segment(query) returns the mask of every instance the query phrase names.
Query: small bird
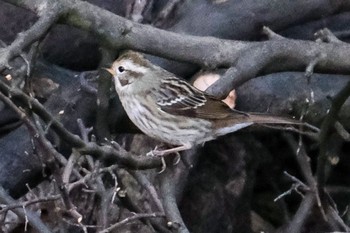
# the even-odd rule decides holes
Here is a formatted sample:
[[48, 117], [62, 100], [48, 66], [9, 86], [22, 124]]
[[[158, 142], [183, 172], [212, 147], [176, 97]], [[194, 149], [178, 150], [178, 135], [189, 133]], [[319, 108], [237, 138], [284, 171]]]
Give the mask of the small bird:
[[232, 110], [224, 103], [220, 100], [204, 92], [199, 90], [184, 80], [177, 77], [173, 74], [153, 64], [145, 58], [139, 53], [131, 51], [127, 51], [120, 56], [107, 71], [113, 75], [115, 87], [116, 91], [127, 114], [133, 123], [142, 131], [147, 135], [156, 139], [174, 146], [173, 148], [164, 150], [155, 149], [151, 154], [161, 156], [189, 149], [192, 147], [214, 139], [220, 136], [228, 134], [254, 124], [283, 124], [302, 125], [303, 123], [292, 119], [261, 114], [246, 113]]

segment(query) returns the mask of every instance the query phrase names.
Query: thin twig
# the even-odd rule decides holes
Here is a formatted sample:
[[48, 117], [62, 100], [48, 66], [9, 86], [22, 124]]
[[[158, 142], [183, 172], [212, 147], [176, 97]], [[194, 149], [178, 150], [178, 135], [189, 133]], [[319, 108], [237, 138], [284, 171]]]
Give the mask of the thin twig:
[[277, 40], [286, 39], [286, 38], [278, 34], [273, 31], [267, 26], [263, 26], [262, 31], [262, 33], [266, 35], [270, 40]]
[[299, 143], [296, 143], [295, 141], [290, 135], [284, 134], [284, 136], [287, 141], [292, 148], [293, 151], [295, 151], [296, 159], [298, 163], [300, 168], [309, 188], [315, 195], [318, 207], [319, 207], [323, 217], [325, 220], [327, 219], [321, 200], [318, 188], [317, 182], [314, 176], [313, 175], [311, 166], [310, 162], [310, 158], [307, 154], [303, 145], [302, 142], [301, 138], [299, 136]]
[[30, 205], [36, 204], [38, 203], [55, 201], [60, 199], [62, 197], [59, 195], [53, 195], [55, 196], [42, 197], [26, 201], [18, 203], [11, 204], [5, 205], [0, 205], [1, 209], [0, 210], [0, 214], [2, 214], [10, 210], [12, 210], [16, 208], [21, 208], [26, 207]]
[[316, 32], [314, 35], [317, 38], [316, 41], [319, 40], [323, 41], [321, 42], [336, 43], [344, 43], [344, 42], [338, 39], [327, 27]]
[[[20, 218], [25, 221], [27, 220], [29, 224], [30, 225], [39, 233], [52, 233], [52, 232], [42, 221], [38, 216], [37, 214], [25, 208], [15, 208], [11, 210]], [[1, 185], [0, 187], [0, 203], [2, 203], [8, 205], [12, 205], [17, 204], [15, 200], [12, 197], [11, 198]]]
[[[86, 143], [78, 136], [68, 131], [61, 122], [54, 118], [52, 116], [40, 102], [34, 98], [27, 95], [20, 90], [19, 89], [10, 87], [4, 83], [5, 82], [0, 81], [0, 92], [1, 92], [8, 96], [15, 97], [18, 101], [18, 99], [30, 109], [38, 115], [44, 122], [49, 123], [52, 130], [60, 136], [60, 138], [64, 140], [72, 146], [77, 148], [79, 152], [84, 155], [87, 154], [98, 156], [102, 159], [106, 161], [111, 161], [118, 162], [123, 165], [128, 166], [132, 168], [143, 169], [156, 168], [161, 166], [161, 162], [160, 158], [152, 157], [140, 156], [136, 156], [124, 151], [117, 150], [110, 146], [100, 146], [92, 142]], [[19, 112], [21, 118], [23, 117], [23, 113]]]
[[300, 180], [294, 176], [290, 175], [288, 172], [284, 171], [284, 174], [288, 177], [293, 181], [296, 183], [292, 184], [291, 188], [284, 192], [274, 199], [274, 203], [275, 202], [287, 195], [290, 195], [294, 189], [294, 191], [295, 191], [303, 197], [303, 195], [302, 193], [298, 191], [299, 187], [302, 187], [304, 190], [309, 191], [310, 189], [307, 185]]
[[305, 72], [305, 77], [310, 78], [314, 72], [315, 66], [326, 57], [326, 55], [321, 53], [319, 54], [312, 59], [307, 66]]
[[100, 233], [107, 233], [120, 227], [125, 225], [130, 222], [140, 219], [147, 218], [160, 218], [165, 217], [164, 213], [140, 213], [138, 214], [134, 214], [136, 215], [127, 218], [119, 222], [114, 224], [107, 228], [101, 231], [98, 232]]

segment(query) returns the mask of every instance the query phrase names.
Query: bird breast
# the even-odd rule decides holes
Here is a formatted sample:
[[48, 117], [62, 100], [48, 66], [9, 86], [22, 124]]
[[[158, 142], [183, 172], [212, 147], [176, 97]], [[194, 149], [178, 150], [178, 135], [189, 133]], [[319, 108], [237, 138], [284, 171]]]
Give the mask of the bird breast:
[[136, 95], [125, 97], [120, 99], [127, 114], [133, 123], [142, 131], [147, 135], [161, 141], [174, 145], [181, 145], [190, 143], [192, 145], [200, 144], [206, 141], [212, 140], [212, 123], [203, 119], [174, 115], [165, 112], [160, 109], [153, 98], [149, 94], [147, 97]]

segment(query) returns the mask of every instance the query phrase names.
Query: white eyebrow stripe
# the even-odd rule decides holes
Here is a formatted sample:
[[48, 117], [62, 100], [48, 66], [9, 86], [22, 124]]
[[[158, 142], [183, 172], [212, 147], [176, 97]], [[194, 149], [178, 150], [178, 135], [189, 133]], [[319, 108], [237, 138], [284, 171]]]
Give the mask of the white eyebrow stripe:
[[123, 64], [127, 70], [130, 70], [134, 72], [141, 73], [146, 73], [148, 68], [141, 66], [137, 65], [133, 62], [131, 61], [133, 60], [125, 60], [123, 63]]

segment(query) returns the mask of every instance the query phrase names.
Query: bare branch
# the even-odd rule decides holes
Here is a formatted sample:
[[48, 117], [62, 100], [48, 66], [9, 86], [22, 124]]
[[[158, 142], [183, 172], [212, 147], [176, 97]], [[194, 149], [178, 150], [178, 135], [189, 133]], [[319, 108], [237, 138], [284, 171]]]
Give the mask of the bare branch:
[[10, 204], [2, 206], [1, 207], [0, 214], [2, 214], [10, 210], [12, 210], [16, 208], [20, 208], [27, 207], [27, 206], [39, 203], [46, 202], [55, 201], [61, 198], [61, 196], [60, 195], [56, 195], [54, 196], [42, 197], [26, 201], [19, 203]]
[[299, 143], [296, 143], [294, 139], [289, 135], [284, 134], [284, 136], [291, 147], [295, 153], [296, 159], [304, 177], [307, 182], [307, 185], [310, 190], [314, 193], [317, 203], [317, 204], [325, 220], [326, 216], [321, 200], [317, 182], [314, 176], [313, 175], [310, 162], [310, 158], [307, 154], [301, 140], [301, 138], [299, 138]]
[[159, 25], [163, 22], [163, 20], [167, 18], [174, 9], [176, 6], [180, 1], [181, 0], [171, 0], [167, 2], [167, 3], [159, 13], [155, 20], [154, 19], [153, 24], [158, 26]]
[[310, 193], [308, 193], [304, 198], [301, 203], [298, 209], [290, 223], [285, 227], [276, 232], [293, 233], [298, 233], [302, 231], [302, 227], [303, 227], [308, 217], [312, 212], [311, 210], [315, 203], [315, 198], [314, 194]]
[[153, 184], [148, 180], [146, 176], [139, 171], [130, 171], [130, 175], [131, 173], [135, 178], [142, 186], [142, 187], [148, 191], [158, 209], [161, 213], [164, 213], [164, 209], [159, 197]]
[[[213, 68], [218, 67], [228, 67], [235, 66], [236, 70], [235, 74], [227, 80], [221, 79], [214, 86], [221, 86], [220, 90], [213, 87], [210, 89], [211, 93], [220, 96], [225, 96], [233, 89], [245, 82], [255, 77], [259, 74], [287, 70], [303, 70], [309, 63], [314, 58], [319, 54], [326, 54], [318, 63], [317, 70], [323, 71], [349, 73], [350, 71], [350, 47], [346, 44], [335, 44], [319, 43], [308, 41], [300, 41], [287, 39], [264, 41], [266, 42], [251, 42], [231, 41], [208, 37], [199, 37], [180, 34], [169, 32], [146, 25], [142, 25], [125, 19], [105, 10], [99, 8], [84, 1], [74, 0], [74, 5], [71, 1], [65, 0], [58, 0], [54, 2], [62, 7], [62, 11], [66, 13], [62, 21], [73, 26], [97, 33], [102, 38], [110, 45], [115, 48], [128, 48], [160, 56], [171, 59], [194, 63], [199, 65]], [[12, 0], [6, 0], [8, 1], [35, 11], [37, 5], [47, 3], [45, 0], [35, 0], [33, 6], [25, 3]]]
[[262, 33], [266, 35], [270, 40], [277, 40], [284, 39], [286, 38], [272, 31], [269, 27], [265, 26], [263, 26]]
[[162, 199], [164, 210], [168, 221], [167, 225], [171, 228], [175, 228], [177, 232], [186, 233], [190, 233], [186, 226], [183, 220], [178, 207], [176, 197], [177, 183], [177, 179], [179, 175], [179, 172], [175, 172], [181, 168], [175, 167], [168, 168], [161, 174], [160, 173], [161, 179], [160, 190], [160, 194], [163, 198]]
[[335, 125], [334, 125], [337, 132], [342, 138], [344, 140], [348, 142], [350, 141], [350, 134], [338, 120], [336, 123], [335, 121]]
[[337, 119], [338, 114], [341, 108], [350, 95], [350, 81], [335, 97], [334, 97], [332, 101], [332, 105], [326, 117], [322, 123], [321, 127], [320, 138], [320, 146], [319, 151], [317, 168], [316, 172], [319, 189], [323, 189], [326, 179], [325, 170], [327, 166], [327, 157], [328, 143], [331, 131]]
[[61, 9], [57, 4], [42, 4], [39, 13], [40, 17], [38, 21], [28, 30], [19, 34], [16, 39], [11, 45], [5, 48], [0, 49], [0, 72], [6, 67], [8, 67], [8, 62], [13, 58], [21, 54], [23, 50], [33, 43], [38, 40], [46, 34], [48, 30], [56, 21], [60, 15]]
[[305, 76], [308, 78], [310, 78], [314, 72], [315, 67], [319, 62], [325, 58], [325, 54], [318, 54], [315, 58], [311, 60], [309, 64], [307, 66], [305, 72]]
[[[50, 113], [46, 111], [45, 107], [39, 103], [36, 99], [27, 95], [21, 91], [15, 88], [11, 88], [1, 81], [0, 82], [0, 91], [6, 95], [13, 97], [17, 97], [21, 99], [24, 104], [30, 109], [36, 113], [42, 119], [49, 124], [52, 129], [64, 140], [74, 147], [78, 148], [79, 153], [84, 154], [82, 155], [88, 154], [98, 156], [102, 159], [109, 161], [115, 161], [119, 162], [124, 165], [139, 169], [155, 168], [161, 166], [161, 161], [159, 158], [142, 156], [130, 156], [130, 153], [115, 150], [112, 146], [101, 146], [101, 147], [94, 143], [86, 143], [76, 135], [69, 132], [59, 121], [52, 117]], [[23, 119], [23, 113], [21, 117]]]
[[324, 42], [333, 43], [344, 43], [344, 42], [338, 39], [328, 28], [325, 28], [318, 31], [314, 34], [317, 39], [315, 40], [319, 40], [318, 39]]
[[[14, 208], [16, 209], [12, 209], [12, 210], [17, 216], [23, 220], [27, 219], [29, 224], [38, 232], [41, 233], [50, 233], [52, 232], [41, 220], [37, 215], [31, 211], [24, 208]], [[3, 188], [4, 187], [0, 186], [0, 202], [4, 204], [11, 205], [16, 205], [16, 201], [11, 198]]]
[[162, 213], [139, 213], [127, 218], [119, 222], [114, 224], [107, 228], [101, 231], [98, 232], [101, 233], [107, 233], [120, 227], [123, 226], [128, 223], [139, 219], [146, 218], [159, 218], [164, 217], [166, 216]]
[[305, 190], [310, 190], [308, 186], [306, 185], [300, 180], [294, 176], [290, 175], [288, 172], [284, 171], [284, 174], [288, 177], [293, 181], [295, 182], [291, 187], [291, 188], [284, 192], [274, 199], [274, 203], [275, 202], [287, 195], [289, 195], [291, 194], [293, 190], [300, 194], [303, 198], [303, 194], [300, 193], [298, 189], [301, 187]]
[[129, 18], [133, 21], [136, 22], [141, 22], [143, 20], [143, 16], [142, 14], [147, 4], [147, 0], [135, 0], [132, 9], [132, 11], [128, 17]]

